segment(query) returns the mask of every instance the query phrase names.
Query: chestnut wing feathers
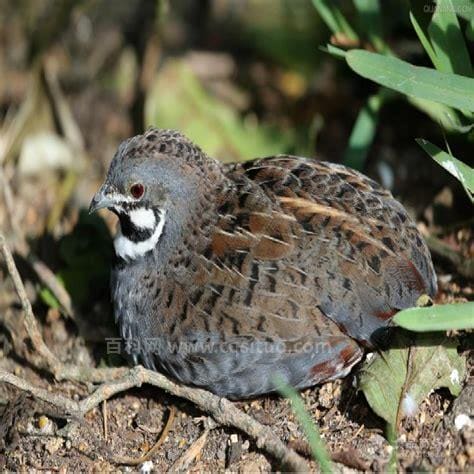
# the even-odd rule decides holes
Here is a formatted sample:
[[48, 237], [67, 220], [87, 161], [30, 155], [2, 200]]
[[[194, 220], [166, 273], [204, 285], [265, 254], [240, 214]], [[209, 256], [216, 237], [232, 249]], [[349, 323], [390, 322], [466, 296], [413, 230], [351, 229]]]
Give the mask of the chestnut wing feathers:
[[218, 312], [226, 314], [219, 323], [234, 325], [235, 334], [242, 334], [241, 322], [251, 320], [254, 324], [247, 330], [256, 335], [277, 334], [289, 344], [316, 336], [340, 335], [340, 330], [359, 341], [369, 342], [374, 331], [384, 326], [397, 310], [413, 305], [422, 293], [434, 294], [436, 290], [434, 273], [429, 253], [414, 224], [398, 202], [375, 182], [356, 172], [339, 165], [319, 162], [291, 156], [280, 156], [229, 166], [228, 174], [236, 186], [223, 200], [219, 211], [220, 219], [210, 245], [203, 259], [201, 284], [213, 287], [217, 295]]

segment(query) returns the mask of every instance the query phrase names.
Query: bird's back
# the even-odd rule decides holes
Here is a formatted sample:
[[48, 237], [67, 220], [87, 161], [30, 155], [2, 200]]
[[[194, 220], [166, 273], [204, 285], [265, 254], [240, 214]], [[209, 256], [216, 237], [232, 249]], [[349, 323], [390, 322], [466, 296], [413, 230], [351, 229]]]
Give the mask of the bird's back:
[[[301, 276], [299, 284], [303, 284], [316, 295], [321, 311], [354, 339], [368, 343], [376, 330], [387, 325], [389, 320], [398, 310], [414, 305], [419, 297], [425, 293], [433, 297], [436, 292], [436, 278], [429, 252], [414, 223], [400, 203], [394, 199], [391, 193], [364, 175], [341, 165], [316, 161], [292, 156], [277, 156], [229, 166], [228, 174], [236, 183], [249, 180], [257, 185], [272, 204], [272, 213], [267, 226], [263, 223], [259, 231], [263, 236], [266, 231], [273, 240], [267, 239], [267, 247], [277, 246], [281, 240], [281, 258], [274, 261], [284, 274], [293, 268]], [[244, 201], [243, 209], [237, 212], [252, 215], [252, 204], [246, 206]], [[242, 229], [252, 232], [248, 221]], [[256, 197], [248, 196], [250, 201]]]

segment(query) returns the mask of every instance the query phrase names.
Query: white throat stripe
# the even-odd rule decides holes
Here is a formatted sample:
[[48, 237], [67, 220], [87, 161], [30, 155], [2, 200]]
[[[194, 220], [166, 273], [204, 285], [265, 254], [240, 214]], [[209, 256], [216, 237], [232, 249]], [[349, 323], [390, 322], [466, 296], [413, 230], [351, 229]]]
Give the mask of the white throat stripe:
[[153, 229], [156, 224], [156, 220], [154, 212], [152, 209], [138, 208], [131, 211], [129, 215], [131, 221], [133, 225], [140, 228], [149, 229]]
[[[116, 255], [126, 260], [133, 260], [142, 256], [154, 248], [155, 248], [163, 231], [165, 220], [165, 210], [159, 210], [159, 221], [156, 226], [156, 220], [154, 214], [155, 223], [156, 227], [151, 236], [145, 240], [137, 242], [132, 241], [123, 235], [120, 227], [114, 240], [114, 246]], [[133, 222], [136, 226], [137, 223]]]

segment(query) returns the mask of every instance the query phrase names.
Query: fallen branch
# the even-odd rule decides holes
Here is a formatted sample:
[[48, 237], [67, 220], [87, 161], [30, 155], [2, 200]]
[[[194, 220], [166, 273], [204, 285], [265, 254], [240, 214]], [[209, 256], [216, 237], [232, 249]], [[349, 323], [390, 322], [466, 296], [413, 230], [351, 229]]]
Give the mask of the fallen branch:
[[453, 264], [459, 274], [469, 279], [474, 277], [474, 259], [466, 257], [438, 238], [433, 236], [426, 236], [425, 239], [431, 252], [448, 261]]
[[130, 369], [123, 368], [99, 369], [63, 364], [49, 349], [44, 342], [38, 327], [22, 281], [4, 238], [0, 234], [0, 248], [24, 311], [24, 324], [28, 335], [38, 356], [34, 361], [38, 367], [49, 371], [59, 380], [87, 381], [91, 382], [104, 381], [92, 394], [80, 401], [75, 401], [66, 397], [32, 385], [26, 381], [8, 372], [0, 371], [0, 381], [16, 387], [62, 410], [68, 416], [82, 416], [106, 400], [119, 393], [146, 383], [165, 390], [171, 394], [188, 400], [210, 415], [220, 424], [237, 428], [255, 440], [258, 447], [265, 450], [283, 465], [294, 472], [308, 472], [308, 466], [304, 460], [277, 437], [269, 427], [264, 426], [248, 415], [244, 413], [228, 400], [201, 389], [179, 385], [158, 372], [147, 370], [140, 366]]
[[24, 380], [8, 372], [0, 371], [0, 382], [7, 383], [29, 393], [39, 399], [53, 405], [71, 416], [82, 416], [104, 401], [119, 393], [134, 387], [139, 387], [143, 384], [148, 384], [165, 390], [171, 394], [189, 400], [205, 412], [209, 414], [220, 424], [237, 428], [251, 437], [255, 439], [258, 447], [265, 450], [292, 471], [301, 472], [308, 472], [308, 467], [305, 461], [297, 454], [286, 446], [273, 432], [270, 427], [264, 426], [248, 415], [239, 410], [232, 402], [201, 389], [179, 385], [161, 374], [137, 366], [129, 370], [128, 374], [120, 379], [102, 384], [89, 396], [80, 401], [75, 401], [61, 395], [52, 393], [44, 389], [35, 387]]

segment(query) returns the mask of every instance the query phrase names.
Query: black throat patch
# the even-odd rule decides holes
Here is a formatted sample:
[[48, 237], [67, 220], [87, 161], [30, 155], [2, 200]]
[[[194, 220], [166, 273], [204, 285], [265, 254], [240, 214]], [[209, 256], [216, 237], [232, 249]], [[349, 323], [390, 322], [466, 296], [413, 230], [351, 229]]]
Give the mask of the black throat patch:
[[[152, 236], [156, 229], [160, 221], [160, 213], [158, 209], [152, 209], [154, 214], [155, 220], [155, 224], [153, 228], [148, 228], [136, 226], [132, 221], [130, 217], [129, 212], [133, 209], [121, 210], [116, 209], [114, 211], [118, 217], [120, 222], [121, 229], [122, 235], [132, 242], [136, 243], [148, 240]], [[138, 209], [139, 207], [133, 208]]]

